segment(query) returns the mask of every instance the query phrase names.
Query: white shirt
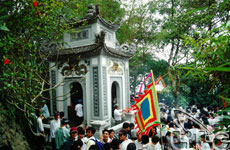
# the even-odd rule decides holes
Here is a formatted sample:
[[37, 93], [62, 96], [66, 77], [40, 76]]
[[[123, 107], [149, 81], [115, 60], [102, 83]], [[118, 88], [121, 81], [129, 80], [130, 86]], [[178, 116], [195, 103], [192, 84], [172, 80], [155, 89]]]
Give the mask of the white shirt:
[[155, 145], [154, 145], [151, 143], [147, 144], [147, 150], [161, 150], [161, 144], [160, 146], [159, 142]]
[[88, 141], [87, 137], [85, 137], [80, 140], [84, 143], [83, 144], [81, 148], [81, 150], [86, 150], [87, 139]]
[[134, 140], [136, 141], [134, 142], [136, 146], [136, 149], [138, 150], [142, 150], [142, 146], [141, 141], [139, 142], [138, 140]]
[[61, 126], [60, 120], [59, 118], [57, 122], [54, 118], [50, 123], [50, 134], [51, 138], [55, 138], [55, 130]]
[[129, 143], [132, 143], [132, 140], [128, 139], [127, 139], [121, 143], [121, 150], [127, 150], [127, 147]]
[[119, 121], [123, 120], [121, 119], [122, 111], [122, 110], [115, 109], [114, 112], [114, 120]]
[[83, 105], [79, 103], [79, 105], [78, 103], [75, 107], [76, 115], [79, 117], [83, 117]]
[[42, 120], [39, 116], [37, 119], [37, 133], [42, 133], [44, 131], [43, 122], [42, 124]]

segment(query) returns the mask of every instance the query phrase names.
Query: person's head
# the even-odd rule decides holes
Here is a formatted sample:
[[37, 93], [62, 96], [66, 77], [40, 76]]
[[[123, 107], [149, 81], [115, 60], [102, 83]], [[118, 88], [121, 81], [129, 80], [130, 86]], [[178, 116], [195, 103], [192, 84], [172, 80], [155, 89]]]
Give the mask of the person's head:
[[78, 128], [77, 126], [78, 133], [80, 130], [84, 130], [83, 127], [79, 126]]
[[116, 107], [114, 108], [119, 110], [120, 108], [121, 107], [117, 104], [114, 106]]
[[111, 143], [113, 149], [115, 150], [120, 149], [120, 147], [121, 141], [118, 139], [113, 139]]
[[147, 135], [142, 135], [141, 141], [142, 139], [142, 144], [148, 144], [149, 142], [149, 136]]
[[62, 112], [64, 111], [60, 112], [60, 118], [63, 119], [64, 117], [64, 112]]
[[136, 146], [135, 143], [129, 143], [127, 147], [127, 150], [136, 150]]
[[69, 124], [69, 120], [67, 119], [62, 119], [61, 124], [62, 128], [63, 126], [67, 126]]
[[151, 140], [152, 142], [152, 144], [156, 145], [159, 141], [159, 137], [157, 136], [153, 136]]
[[81, 150], [81, 148], [83, 145], [83, 144], [82, 140], [78, 139], [76, 142], [75, 140], [73, 144], [74, 150]]
[[115, 132], [113, 129], [110, 129], [109, 132], [109, 136], [112, 140], [113, 136], [114, 138]]
[[82, 104], [83, 100], [82, 102], [82, 99], [78, 99], [77, 102], [78, 103]]
[[124, 122], [122, 128], [128, 131], [130, 128], [130, 126], [128, 122]]
[[163, 109], [162, 112], [163, 115], [166, 114], [166, 109]]
[[36, 110], [36, 116], [38, 117], [42, 117], [42, 113], [40, 109], [38, 110]]
[[70, 130], [70, 137], [73, 139], [75, 139], [77, 135], [78, 131], [77, 133], [77, 128], [76, 127], [72, 127]]
[[85, 135], [85, 131], [83, 130], [78, 130], [78, 137], [79, 139], [83, 139]]
[[103, 140], [104, 138], [106, 141], [109, 137], [109, 130], [105, 129], [102, 131]]
[[118, 134], [119, 138], [121, 141], [125, 141], [127, 138], [127, 132], [128, 134], [127, 130], [123, 129], [121, 129]]
[[129, 123], [130, 129], [134, 129], [134, 123], [130, 123], [130, 125]]
[[165, 145], [168, 141], [166, 137], [167, 136], [163, 136], [161, 141], [160, 139], [159, 141], [161, 145]]
[[57, 110], [55, 113], [54, 111], [54, 116], [55, 120], [58, 120], [60, 118], [60, 114]]
[[86, 135], [88, 139], [89, 138], [93, 136], [94, 136], [94, 135], [96, 131], [97, 130], [93, 127], [88, 127], [86, 131]]
[[197, 109], [195, 108], [193, 108], [192, 111], [193, 114], [196, 114], [197, 113]]

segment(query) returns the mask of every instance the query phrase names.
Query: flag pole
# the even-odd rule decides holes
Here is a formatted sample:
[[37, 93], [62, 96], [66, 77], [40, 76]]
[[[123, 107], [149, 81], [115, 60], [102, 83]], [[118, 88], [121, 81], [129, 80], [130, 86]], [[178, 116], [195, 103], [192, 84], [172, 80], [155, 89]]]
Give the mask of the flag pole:
[[[158, 97], [157, 99], [157, 92], [155, 86], [155, 82], [152, 70], [151, 69], [152, 81], [154, 89], [154, 90], [156, 93], [155, 93], [157, 101], [157, 106], [159, 111]], [[163, 147], [163, 143], [162, 130], [161, 132], [162, 128], [162, 126], [160, 123], [160, 132], [161, 146], [162, 144], [161, 149], [163, 150], [164, 148]]]

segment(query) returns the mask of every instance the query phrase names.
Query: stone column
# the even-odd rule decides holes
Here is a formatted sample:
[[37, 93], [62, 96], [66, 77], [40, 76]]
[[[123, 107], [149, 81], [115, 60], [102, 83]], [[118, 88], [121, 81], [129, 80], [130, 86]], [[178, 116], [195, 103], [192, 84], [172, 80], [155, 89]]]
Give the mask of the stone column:
[[92, 127], [94, 127], [96, 130], [96, 134], [95, 132], [94, 136], [99, 139], [100, 135], [102, 134], [102, 130], [103, 130], [109, 127], [109, 123], [105, 121], [95, 120], [97, 121], [93, 121], [90, 123]]

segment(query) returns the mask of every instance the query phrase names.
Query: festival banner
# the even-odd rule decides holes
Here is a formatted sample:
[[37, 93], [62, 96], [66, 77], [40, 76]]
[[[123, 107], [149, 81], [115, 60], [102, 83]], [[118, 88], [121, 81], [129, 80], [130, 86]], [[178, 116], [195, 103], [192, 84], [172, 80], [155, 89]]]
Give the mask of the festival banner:
[[151, 70], [151, 75], [147, 77], [153, 76], [152, 77], [152, 84], [148, 85], [148, 89], [144, 91], [144, 94], [142, 95], [138, 94], [139, 98], [135, 99], [136, 103], [133, 105], [131, 106], [136, 110], [135, 117], [137, 127], [141, 133], [142, 134], [147, 134], [149, 131], [151, 127], [156, 126], [160, 124], [160, 115], [158, 103], [157, 93], [156, 91], [154, 79], [152, 71]]

